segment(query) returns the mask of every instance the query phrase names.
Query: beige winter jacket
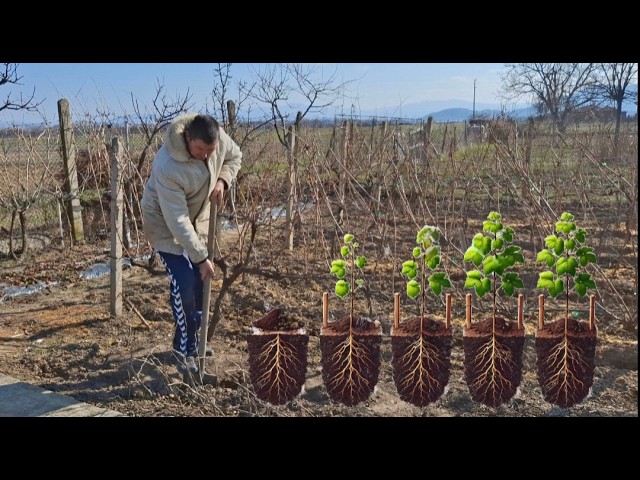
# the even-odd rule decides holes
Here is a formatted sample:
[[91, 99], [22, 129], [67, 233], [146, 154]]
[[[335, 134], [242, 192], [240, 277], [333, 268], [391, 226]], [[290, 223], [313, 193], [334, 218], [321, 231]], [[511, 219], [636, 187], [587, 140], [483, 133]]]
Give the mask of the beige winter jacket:
[[192, 262], [199, 263], [208, 257], [207, 240], [210, 203], [209, 198], [218, 179], [222, 179], [228, 188], [240, 169], [242, 154], [238, 146], [227, 133], [220, 127], [220, 138], [216, 149], [205, 163], [190, 156], [183, 135], [185, 126], [197, 113], [191, 113], [176, 118], [168, 127], [164, 135], [164, 144], [157, 153], [153, 161], [151, 173], [146, 183], [141, 203], [144, 223], [143, 228], [147, 238], [154, 249], [179, 255], [186, 251]]

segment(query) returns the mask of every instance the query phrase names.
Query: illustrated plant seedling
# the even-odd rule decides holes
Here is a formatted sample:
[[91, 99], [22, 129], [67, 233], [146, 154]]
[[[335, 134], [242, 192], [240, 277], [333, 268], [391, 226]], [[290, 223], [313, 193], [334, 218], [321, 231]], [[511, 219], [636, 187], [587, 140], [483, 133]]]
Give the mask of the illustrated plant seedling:
[[450, 326], [450, 295], [446, 295], [446, 321], [426, 317], [425, 311], [428, 289], [438, 298], [444, 289], [452, 286], [445, 272], [437, 271], [441, 261], [440, 232], [438, 228], [426, 225], [418, 233], [416, 239], [417, 246], [412, 250], [413, 258], [404, 262], [401, 274], [408, 279], [406, 286], [407, 295], [412, 299], [418, 299], [420, 307], [419, 315], [401, 324], [399, 322], [399, 294], [396, 294], [394, 326], [391, 333], [393, 378], [399, 395], [401, 399], [416, 406], [423, 407], [437, 400], [444, 393], [449, 381], [451, 364], [452, 332]]
[[522, 356], [524, 344], [524, 331], [522, 323], [523, 296], [519, 294], [517, 324], [498, 315], [497, 300], [499, 292], [511, 298], [517, 289], [523, 288], [523, 283], [517, 272], [511, 271], [515, 265], [525, 262], [520, 247], [513, 244], [514, 229], [503, 226], [501, 213], [491, 212], [483, 223], [483, 233], [477, 233], [473, 238], [472, 244], [465, 252], [464, 261], [473, 263], [474, 267], [482, 267], [468, 271], [466, 275], [465, 288], [473, 288], [480, 299], [490, 292], [493, 298], [493, 306], [491, 316], [475, 323], [471, 322], [471, 294], [467, 294], [467, 308], [465, 329], [463, 334], [464, 364], [465, 378], [473, 400], [491, 407], [495, 407], [509, 400], [517, 393], [522, 377]]
[[382, 336], [382, 329], [379, 322], [356, 314], [354, 299], [356, 292], [364, 287], [364, 269], [367, 262], [366, 257], [357, 254], [359, 244], [351, 233], [344, 236], [344, 243], [341, 249], [341, 258], [332, 262], [330, 273], [336, 277], [335, 294], [340, 298], [350, 298], [349, 314], [335, 322], [329, 324], [327, 319], [328, 305], [328, 293], [325, 293], [323, 300], [323, 326], [320, 337], [322, 376], [330, 398], [348, 406], [353, 406], [369, 398], [377, 383], [380, 369], [380, 348]]
[[593, 382], [597, 333], [594, 314], [595, 296], [590, 295], [590, 309], [589, 322], [582, 321], [570, 315], [569, 301], [572, 293], [584, 298], [590, 290], [596, 290], [596, 283], [586, 270], [586, 266], [597, 261], [592, 249], [585, 244], [587, 232], [582, 228], [578, 228], [571, 213], [564, 212], [554, 226], [556, 233], [545, 237], [545, 247], [537, 254], [537, 262], [543, 263], [550, 269], [540, 273], [537, 287], [548, 293], [551, 298], [564, 297], [564, 312], [563, 317], [547, 325], [544, 324], [544, 295], [540, 295], [540, 311], [539, 326], [536, 333], [537, 375], [545, 400], [560, 407], [567, 408], [583, 401], [589, 395]]
[[256, 395], [259, 399], [275, 405], [282, 405], [292, 400], [300, 394], [304, 385], [307, 365], [308, 342], [309, 338], [301, 324], [285, 316], [281, 309], [274, 309], [260, 319], [254, 322], [251, 334], [247, 336], [249, 371], [249, 375]]

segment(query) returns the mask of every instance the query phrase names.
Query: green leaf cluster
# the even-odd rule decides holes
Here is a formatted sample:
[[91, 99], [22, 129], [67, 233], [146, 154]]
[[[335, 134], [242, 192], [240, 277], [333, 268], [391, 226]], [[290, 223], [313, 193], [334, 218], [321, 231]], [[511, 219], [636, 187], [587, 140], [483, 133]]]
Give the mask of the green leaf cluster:
[[502, 215], [496, 212], [490, 212], [483, 224], [483, 233], [478, 233], [473, 237], [471, 246], [467, 249], [464, 255], [464, 261], [473, 263], [474, 267], [483, 267], [468, 271], [465, 283], [465, 288], [474, 288], [477, 295], [481, 298], [492, 289], [492, 282], [500, 282], [499, 288], [509, 297], [513, 296], [516, 289], [525, 287], [518, 273], [507, 271], [519, 263], [524, 263], [524, 258], [520, 247], [512, 244], [514, 233], [512, 228], [503, 226]]
[[355, 278], [355, 272], [352, 270], [356, 270], [363, 274], [367, 261], [366, 257], [356, 253], [359, 245], [353, 234], [346, 234], [343, 239], [344, 243], [340, 251], [342, 258], [333, 260], [331, 264], [330, 273], [338, 279], [335, 285], [335, 292], [338, 297], [343, 298], [347, 296], [352, 290], [351, 282], [347, 278], [348, 273], [351, 273], [352, 281], [356, 284], [356, 288], [361, 288], [365, 285], [363, 278]]
[[[406, 291], [408, 296], [413, 299], [417, 298], [423, 291], [427, 287], [422, 285], [424, 279], [433, 293], [440, 296], [443, 288], [451, 288], [451, 283], [445, 272], [437, 271], [438, 267], [441, 262], [440, 231], [437, 227], [426, 225], [417, 233], [416, 240], [417, 246], [412, 249], [412, 259], [403, 262], [402, 267], [401, 274], [408, 279]], [[434, 272], [427, 277], [426, 272]], [[425, 276], [420, 274], [425, 272]]]
[[598, 262], [593, 249], [585, 245], [587, 231], [577, 226], [574, 221], [574, 216], [568, 212], [564, 212], [555, 224], [555, 234], [550, 235], [545, 238], [545, 248], [538, 252], [536, 262], [545, 264], [550, 270], [546, 270], [540, 273], [537, 288], [547, 291], [552, 298], [556, 298], [566, 287], [573, 288], [580, 297], [584, 297], [590, 289], [596, 289], [596, 284], [589, 273], [582, 271], [588, 264]]

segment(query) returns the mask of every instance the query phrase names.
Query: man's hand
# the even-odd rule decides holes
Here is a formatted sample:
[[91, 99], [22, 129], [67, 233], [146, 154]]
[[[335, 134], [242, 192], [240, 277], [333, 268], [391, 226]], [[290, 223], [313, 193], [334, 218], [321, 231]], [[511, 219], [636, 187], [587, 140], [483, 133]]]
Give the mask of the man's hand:
[[210, 196], [210, 200], [213, 204], [214, 200], [220, 208], [223, 203], [223, 199], [225, 188], [225, 183], [222, 179], [218, 179], [214, 188]]
[[200, 274], [202, 281], [205, 281], [207, 277], [213, 278], [214, 270], [214, 268], [212, 262], [208, 259], [202, 263], [198, 265]]

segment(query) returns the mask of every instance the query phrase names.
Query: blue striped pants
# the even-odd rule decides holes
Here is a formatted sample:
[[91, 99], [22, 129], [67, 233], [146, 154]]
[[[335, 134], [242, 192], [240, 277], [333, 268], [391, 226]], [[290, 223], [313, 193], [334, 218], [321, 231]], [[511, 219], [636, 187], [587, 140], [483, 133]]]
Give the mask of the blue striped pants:
[[192, 264], [187, 255], [177, 255], [165, 252], [157, 251], [169, 277], [170, 283], [170, 302], [175, 324], [175, 333], [173, 341], [173, 349], [185, 356], [197, 355], [198, 349], [198, 334], [202, 319], [203, 295], [203, 285], [198, 268]]

